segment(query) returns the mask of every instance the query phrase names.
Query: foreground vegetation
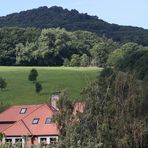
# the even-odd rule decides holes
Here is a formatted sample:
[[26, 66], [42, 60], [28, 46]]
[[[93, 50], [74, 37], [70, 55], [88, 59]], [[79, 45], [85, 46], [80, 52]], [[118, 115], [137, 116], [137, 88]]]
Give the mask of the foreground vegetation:
[[73, 107], [72, 103], [67, 95], [63, 93], [58, 103], [60, 112], [55, 118], [58, 124], [59, 129], [61, 133], [59, 140], [59, 148], [70, 148], [68, 147], [76, 148], [74, 147], [81, 148], [83, 147], [88, 148], [147, 148], [148, 144], [148, 109], [147, 90], [148, 86], [144, 85], [143, 82], [139, 81], [135, 78], [134, 74], [130, 73], [130, 74], [112, 70], [111, 68], [105, 68], [101, 73], [95, 82], [93, 82], [84, 90], [83, 97], [86, 99], [82, 101], [84, 105], [85, 103], [84, 112], [78, 112], [77, 116], [73, 116]]
[[0, 77], [6, 78], [5, 79], [7, 83], [7, 87], [6, 90], [4, 90], [0, 91], [0, 102], [11, 104], [13, 105], [18, 104], [33, 104], [44, 103], [49, 101], [49, 98], [52, 94], [53, 93], [57, 91], [66, 90], [69, 94], [71, 99], [74, 100], [79, 99], [81, 90], [82, 89], [93, 80], [95, 79], [98, 72], [100, 71], [99, 68], [79, 68], [51, 67], [34, 67], [37, 69], [39, 76], [38, 75], [38, 80], [42, 85], [43, 89], [41, 93], [39, 94], [36, 93], [34, 84], [28, 80], [28, 76], [30, 71], [33, 67], [0, 67]]

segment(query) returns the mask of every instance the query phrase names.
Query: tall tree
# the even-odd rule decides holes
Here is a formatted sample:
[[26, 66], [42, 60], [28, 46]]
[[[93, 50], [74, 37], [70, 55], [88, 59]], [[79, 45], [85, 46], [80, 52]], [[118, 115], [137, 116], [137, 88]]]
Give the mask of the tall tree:
[[90, 61], [89, 57], [85, 54], [82, 55], [80, 61], [81, 59], [80, 64], [80, 66], [85, 67], [89, 66], [90, 65]]
[[80, 66], [80, 56], [77, 54], [73, 54], [71, 58], [70, 65], [71, 66]]
[[90, 51], [92, 58], [92, 65], [100, 67], [104, 67], [107, 66], [107, 61], [110, 53], [114, 51], [117, 47], [117, 45], [111, 41], [109, 40], [104, 39], [106, 40], [101, 42], [102, 43], [96, 44], [95, 45]]

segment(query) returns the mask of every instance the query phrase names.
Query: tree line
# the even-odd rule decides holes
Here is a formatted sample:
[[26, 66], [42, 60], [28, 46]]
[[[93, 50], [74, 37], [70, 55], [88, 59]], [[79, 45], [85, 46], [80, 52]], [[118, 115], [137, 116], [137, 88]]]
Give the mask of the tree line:
[[[81, 66], [80, 65], [88, 66], [92, 64], [98, 66], [92, 62], [92, 59], [95, 55], [93, 47], [97, 45], [102, 45], [102, 48], [108, 48], [101, 54], [109, 54], [106, 52], [110, 52], [115, 49], [118, 45], [111, 40], [98, 37], [96, 34], [89, 32], [85, 31], [81, 31], [69, 32], [64, 29], [54, 28], [39, 30], [41, 29], [29, 28], [24, 29], [22, 28], [0, 28], [0, 39], [1, 37], [0, 44], [0, 65], [20, 65], [51, 66], [60, 66], [64, 64], [69, 66]], [[100, 65], [104, 62], [102, 58]]]

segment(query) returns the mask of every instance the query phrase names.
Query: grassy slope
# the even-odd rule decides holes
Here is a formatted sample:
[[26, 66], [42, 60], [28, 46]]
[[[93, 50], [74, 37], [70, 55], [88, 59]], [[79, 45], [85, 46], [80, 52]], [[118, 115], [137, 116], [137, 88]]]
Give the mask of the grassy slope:
[[28, 75], [30, 71], [33, 67], [0, 67], [0, 77], [2, 77], [6, 79], [8, 86], [6, 90], [2, 91], [0, 91], [0, 101], [6, 102], [12, 104], [36, 104], [41, 103], [48, 102], [49, 98], [49, 97], [52, 93], [53, 92], [65, 89], [68, 92], [72, 99], [76, 99], [80, 97], [80, 93], [82, 88], [83, 88], [92, 80], [94, 80], [99, 70], [98, 68], [74, 68], [54, 67], [36, 67], [39, 73], [38, 81], [42, 84], [43, 88], [43, 90], [39, 96], [35, 92], [35, 88], [33, 83], [29, 81], [28, 80]]

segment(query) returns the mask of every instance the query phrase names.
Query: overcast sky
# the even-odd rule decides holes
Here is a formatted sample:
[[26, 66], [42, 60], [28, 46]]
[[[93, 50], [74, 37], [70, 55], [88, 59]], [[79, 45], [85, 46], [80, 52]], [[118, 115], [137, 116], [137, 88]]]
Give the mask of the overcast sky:
[[0, 16], [4, 16], [8, 14], [12, 13], [39, 7], [42, 6], [47, 6], [49, 7], [57, 5], [57, 6], [61, 6], [64, 8], [73, 9], [77, 9], [78, 11], [87, 13], [91, 15], [97, 15], [99, 18], [104, 20], [110, 23], [114, 23], [122, 25], [129, 25], [141, 27], [148, 29], [148, 0], [1, 0], [0, 7]]

